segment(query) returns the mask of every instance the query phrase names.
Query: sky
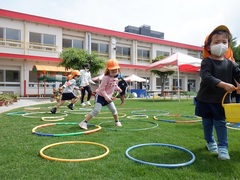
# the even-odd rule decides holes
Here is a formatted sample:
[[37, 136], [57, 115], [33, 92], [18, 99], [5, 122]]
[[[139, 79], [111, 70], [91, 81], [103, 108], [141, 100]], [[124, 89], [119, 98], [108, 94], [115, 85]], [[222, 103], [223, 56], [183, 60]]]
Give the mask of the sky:
[[201, 46], [203, 45], [205, 38], [214, 28], [220, 25], [225, 25], [229, 28], [232, 35], [237, 41], [237, 45], [240, 45], [240, 15], [239, 11], [240, 7], [240, 0], [166, 0], [37, 0], [0, 0], [0, 8], [3, 9], [8, 10], [60, 20], [117, 31], [124, 32], [125, 27], [129, 25], [132, 26], [139, 27], [143, 25], [149, 25], [151, 30], [163, 32], [165, 40], [192, 45]]

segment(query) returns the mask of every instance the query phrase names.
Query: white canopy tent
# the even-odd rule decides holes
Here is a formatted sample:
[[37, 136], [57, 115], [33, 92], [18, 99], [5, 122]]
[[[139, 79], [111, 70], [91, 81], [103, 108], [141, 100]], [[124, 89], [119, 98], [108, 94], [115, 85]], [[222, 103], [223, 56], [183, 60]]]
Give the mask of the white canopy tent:
[[131, 75], [123, 79], [127, 82], [148, 82], [148, 80], [140, 77], [134, 74]]

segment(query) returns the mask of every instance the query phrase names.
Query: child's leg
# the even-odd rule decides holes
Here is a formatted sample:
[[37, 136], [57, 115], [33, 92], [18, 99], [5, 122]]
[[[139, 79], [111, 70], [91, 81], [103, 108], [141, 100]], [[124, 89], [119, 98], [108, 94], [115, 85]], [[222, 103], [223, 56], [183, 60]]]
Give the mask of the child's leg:
[[115, 125], [118, 126], [122, 126], [120, 121], [119, 120], [118, 113], [114, 103], [112, 102], [107, 105], [107, 106], [112, 113], [113, 117], [115, 121]]
[[58, 108], [62, 105], [64, 104], [65, 100], [62, 100], [54, 107]]
[[93, 118], [91, 117], [93, 117], [97, 116], [99, 112], [100, 112], [102, 108], [102, 104], [98, 103], [95, 103], [94, 109], [88, 114], [86, 115], [85, 119], [81, 122], [79, 124], [80, 128], [87, 130], [87, 122]]
[[216, 131], [216, 132], [218, 139], [218, 146], [221, 147], [228, 148], [228, 141], [227, 132], [226, 121], [224, 120], [214, 120], [214, 124]]
[[212, 119], [202, 118], [202, 122], [204, 134], [204, 138], [207, 142], [208, 143], [215, 142], [215, 140], [213, 134], [213, 121]]

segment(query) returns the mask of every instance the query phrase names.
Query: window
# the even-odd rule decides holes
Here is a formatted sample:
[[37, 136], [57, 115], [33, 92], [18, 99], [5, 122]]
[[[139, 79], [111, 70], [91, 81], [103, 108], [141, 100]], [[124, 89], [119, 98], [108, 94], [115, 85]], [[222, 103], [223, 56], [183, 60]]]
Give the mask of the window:
[[96, 43], [91, 43], [91, 51], [99, 52], [98, 51], [98, 44]]
[[30, 44], [29, 45], [29, 49], [40, 50], [51, 51], [55, 51], [57, 50], [56, 45], [56, 36], [54, 35], [45, 34], [30, 32], [29, 36], [29, 40]]
[[4, 77], [3, 74], [4, 76], [4, 71], [2, 70], [0, 70], [0, 82], [3, 82], [4, 81]]
[[116, 49], [116, 53], [117, 57], [120, 57], [130, 59], [131, 53], [131, 48], [127, 47], [117, 46]]
[[91, 43], [91, 51], [97, 52], [99, 54], [103, 56], [104, 56], [108, 55], [109, 51], [109, 45], [108, 44], [96, 43]]
[[20, 30], [6, 28], [6, 38], [7, 40], [11, 40], [20, 41], [21, 37], [20, 39]]
[[0, 39], [4, 39], [4, 28], [0, 28]]
[[30, 32], [30, 42], [35, 43], [43, 44], [48, 45], [55, 45], [56, 43], [56, 36], [54, 35], [42, 34], [38, 33]]
[[179, 86], [178, 83], [178, 79], [173, 79], [173, 90], [178, 90], [179, 87], [181, 91], [182, 89], [182, 79], [179, 79]]
[[20, 82], [20, 72], [16, 70], [6, 70], [6, 82]]
[[166, 57], [170, 55], [170, 53], [165, 51], [156, 51], [156, 57], [161, 56], [165, 56]]
[[83, 41], [74, 39], [63, 39], [63, 45], [62, 43], [63, 48], [76, 48], [83, 49]]
[[37, 43], [41, 44], [42, 40], [41, 42], [41, 34], [37, 33], [30, 32], [30, 42]]
[[149, 61], [150, 59], [150, 50], [140, 49], [138, 49], [138, 60]]
[[7, 47], [20, 47], [22, 46], [21, 39], [21, 31], [16, 29], [6, 28], [0, 28], [0, 45]]
[[4, 86], [19, 87], [20, 85], [20, 71], [18, 70], [0, 70], [0, 86]]
[[104, 44], [100, 44], [100, 52], [103, 53], [108, 53], [108, 45]]

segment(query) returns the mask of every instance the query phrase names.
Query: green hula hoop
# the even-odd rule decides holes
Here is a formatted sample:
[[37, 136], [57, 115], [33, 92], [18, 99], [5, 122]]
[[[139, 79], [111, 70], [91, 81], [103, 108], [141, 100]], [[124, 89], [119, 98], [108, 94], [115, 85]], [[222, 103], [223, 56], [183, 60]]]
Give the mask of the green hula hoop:
[[77, 125], [80, 123], [74, 122], [61, 122], [57, 123], [52, 123], [44, 124], [37, 126], [32, 129], [32, 133], [40, 136], [56, 137], [69, 136], [79, 135], [86, 134], [90, 134], [98, 131], [101, 130], [101, 126], [97, 125], [90, 124], [87, 126], [93, 126], [97, 128], [95, 129], [94, 129], [86, 131], [81, 131], [73, 133], [56, 134], [50, 134], [37, 132], [35, 131], [39, 128], [48, 127], [46, 126], [62, 125]]
[[26, 112], [9, 112], [11, 113], [6, 113], [7, 116], [15, 116], [20, 115], [23, 116], [21, 115], [28, 113]]
[[[82, 162], [86, 161], [95, 160], [102, 158], [108, 154], [109, 152], [109, 148], [106, 146], [102, 144], [93, 142], [83, 141], [65, 141], [67, 142], [62, 142], [51, 144], [47, 146], [46, 146], [40, 150], [40, 156], [48, 160], [51, 160], [63, 162]], [[105, 149], [107, 151], [104, 154], [97, 156], [89, 158], [77, 159], [69, 159], [57, 158], [45, 155], [43, 152], [47, 149], [48, 149], [55, 146], [61, 145], [64, 144], [90, 144], [99, 146]]]

